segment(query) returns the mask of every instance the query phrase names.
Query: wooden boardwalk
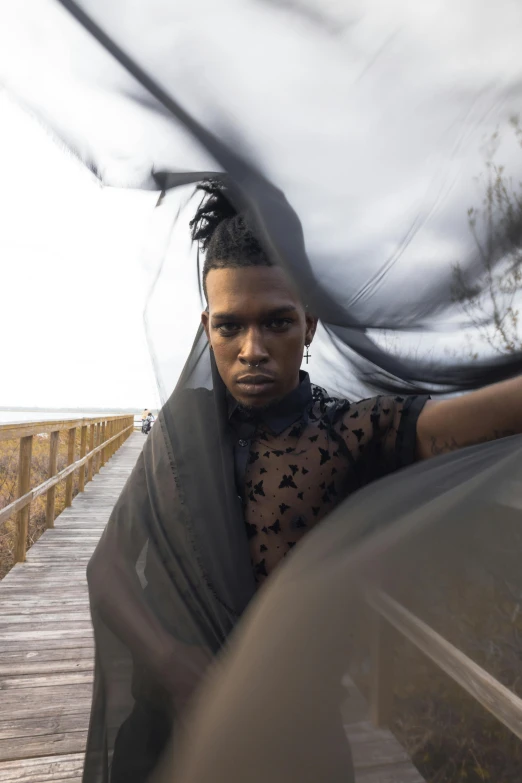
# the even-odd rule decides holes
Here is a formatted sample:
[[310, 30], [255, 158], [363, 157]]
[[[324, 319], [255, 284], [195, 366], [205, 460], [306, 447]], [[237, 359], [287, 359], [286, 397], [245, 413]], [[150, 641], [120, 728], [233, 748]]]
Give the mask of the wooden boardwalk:
[[[48, 530], [28, 552], [26, 562], [15, 566], [0, 584], [0, 783], [80, 783], [89, 718], [93, 672], [93, 643], [88, 604], [85, 567], [109, 518], [113, 506], [140, 453], [144, 440], [142, 433], [134, 433], [86, 488], [56, 520], [54, 529]], [[366, 706], [358, 691], [349, 683], [347, 700], [343, 711], [347, 733], [351, 740], [357, 775], [357, 783], [424, 783], [401, 746], [389, 731], [375, 729], [370, 723]]]
[[35, 545], [28, 550], [26, 562], [15, 566], [0, 583], [0, 781], [27, 783], [80, 783], [90, 710], [93, 673], [93, 644], [88, 602], [85, 568], [107, 522], [113, 507], [143, 447], [144, 435], [134, 433], [62, 514], [56, 519], [54, 528], [45, 532]]
[[367, 704], [350, 679], [346, 678], [345, 683], [347, 687], [348, 695], [342, 709], [346, 732], [350, 741], [356, 774], [356, 783], [425, 783], [424, 779], [413, 765], [406, 752], [392, 733], [386, 729], [376, 729], [370, 721]]

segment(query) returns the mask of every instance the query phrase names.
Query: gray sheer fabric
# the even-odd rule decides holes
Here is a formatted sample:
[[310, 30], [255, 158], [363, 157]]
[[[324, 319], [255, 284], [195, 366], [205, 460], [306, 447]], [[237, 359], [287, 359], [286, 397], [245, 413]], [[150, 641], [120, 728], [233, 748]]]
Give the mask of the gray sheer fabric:
[[[458, 392], [513, 375], [522, 365], [516, 322], [504, 353], [486, 342], [473, 362], [454, 359], [462, 332], [473, 339], [498, 327], [498, 305], [516, 307], [522, 223], [518, 185], [522, 168], [516, 113], [521, 99], [520, 3], [503, 0], [489, 7], [440, 0], [428, 9], [408, 3], [241, 0], [176, 3], [158, 0], [27, 1], [22, 9], [5, 5], [0, 12], [0, 76], [7, 87], [109, 185], [149, 188], [164, 192], [157, 209], [157, 224], [145, 257], [151, 278], [145, 322], [164, 406], [88, 569], [96, 647], [96, 675], [84, 783], [143, 783], [157, 770], [164, 781], [344, 781], [354, 777], [349, 750], [340, 732], [339, 706], [343, 676], [367, 659], [364, 637], [369, 592], [377, 588], [402, 604], [474, 658], [478, 637], [494, 630], [482, 608], [497, 606], [497, 591], [506, 590], [513, 613], [521, 594], [517, 562], [519, 513], [513, 498], [519, 483], [520, 439], [508, 439], [400, 471], [356, 493], [332, 510], [298, 546], [256, 596], [245, 527], [237, 497], [225, 389], [211, 361], [204, 335], [191, 320], [198, 304], [197, 257], [188, 240], [188, 222], [195, 211], [194, 185], [210, 172], [227, 179], [236, 206], [255, 214], [257, 232], [271, 258], [286, 269], [321, 324], [311, 367], [312, 381], [351, 400], [376, 390]], [[518, 615], [509, 613], [501, 634], [515, 633]], [[504, 683], [514, 690], [519, 672], [508, 672]], [[465, 630], [456, 617], [473, 618]]]
[[[515, 437], [422, 463], [360, 491], [336, 510], [295, 548], [285, 564], [260, 592], [247, 611], [228, 650], [204, 683], [182, 737], [170, 748], [157, 779], [162, 782], [205, 783], [235, 780], [313, 783], [318, 780], [349, 781], [342, 746], [329, 744], [321, 728], [332, 726], [333, 694], [347, 672], [360, 684], [371, 636], [368, 629], [374, 606], [400, 605], [473, 659], [485, 663], [481, 652], [487, 639], [498, 646], [496, 653], [490, 652], [485, 668], [495, 667], [494, 658], [513, 641], [511, 620], [499, 626], [494, 615], [513, 589], [519, 595], [520, 500], [519, 496], [521, 438]], [[409, 656], [408, 643], [398, 647], [410, 662], [410, 677], [418, 704], [430, 705], [430, 676], [418, 677], [423, 662]], [[511, 688], [520, 672], [520, 660], [513, 670], [504, 669], [503, 682]], [[497, 778], [516, 781], [516, 766], [504, 777], [501, 766], [508, 760], [497, 760]], [[366, 780], [364, 765], [360, 767], [354, 780]], [[427, 652], [436, 654], [436, 644], [430, 643]]]

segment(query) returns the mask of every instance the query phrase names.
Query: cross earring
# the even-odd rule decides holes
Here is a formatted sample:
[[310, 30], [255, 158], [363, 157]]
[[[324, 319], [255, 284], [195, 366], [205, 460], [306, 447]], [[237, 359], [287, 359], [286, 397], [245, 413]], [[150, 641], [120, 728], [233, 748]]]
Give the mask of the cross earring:
[[309, 354], [309, 351], [310, 343], [308, 343], [305, 345], [306, 349], [306, 353], [305, 353], [304, 357], [306, 360], [307, 365], [310, 357], [311, 359], [311, 354]]

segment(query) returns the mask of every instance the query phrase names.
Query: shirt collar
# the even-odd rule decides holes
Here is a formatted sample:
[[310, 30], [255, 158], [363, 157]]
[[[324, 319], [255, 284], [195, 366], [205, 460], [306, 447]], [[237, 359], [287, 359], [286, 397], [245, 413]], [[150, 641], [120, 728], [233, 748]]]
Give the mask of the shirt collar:
[[300, 370], [300, 381], [297, 387], [282, 399], [270, 406], [254, 413], [245, 412], [240, 407], [238, 402], [227, 391], [228, 403], [228, 413], [229, 419], [238, 417], [245, 420], [261, 422], [269, 428], [274, 434], [278, 435], [306, 414], [313, 402], [312, 387], [308, 373]]

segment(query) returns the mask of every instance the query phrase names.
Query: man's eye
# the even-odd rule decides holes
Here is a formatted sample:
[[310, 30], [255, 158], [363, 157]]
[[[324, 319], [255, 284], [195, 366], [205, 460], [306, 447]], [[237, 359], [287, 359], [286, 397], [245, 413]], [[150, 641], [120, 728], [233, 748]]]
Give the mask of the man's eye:
[[266, 323], [266, 325], [269, 329], [278, 330], [283, 330], [292, 324], [292, 320], [287, 318], [277, 318], [271, 320]]
[[234, 323], [224, 323], [217, 326], [217, 330], [223, 335], [228, 336], [235, 334], [239, 331], [241, 325]]

